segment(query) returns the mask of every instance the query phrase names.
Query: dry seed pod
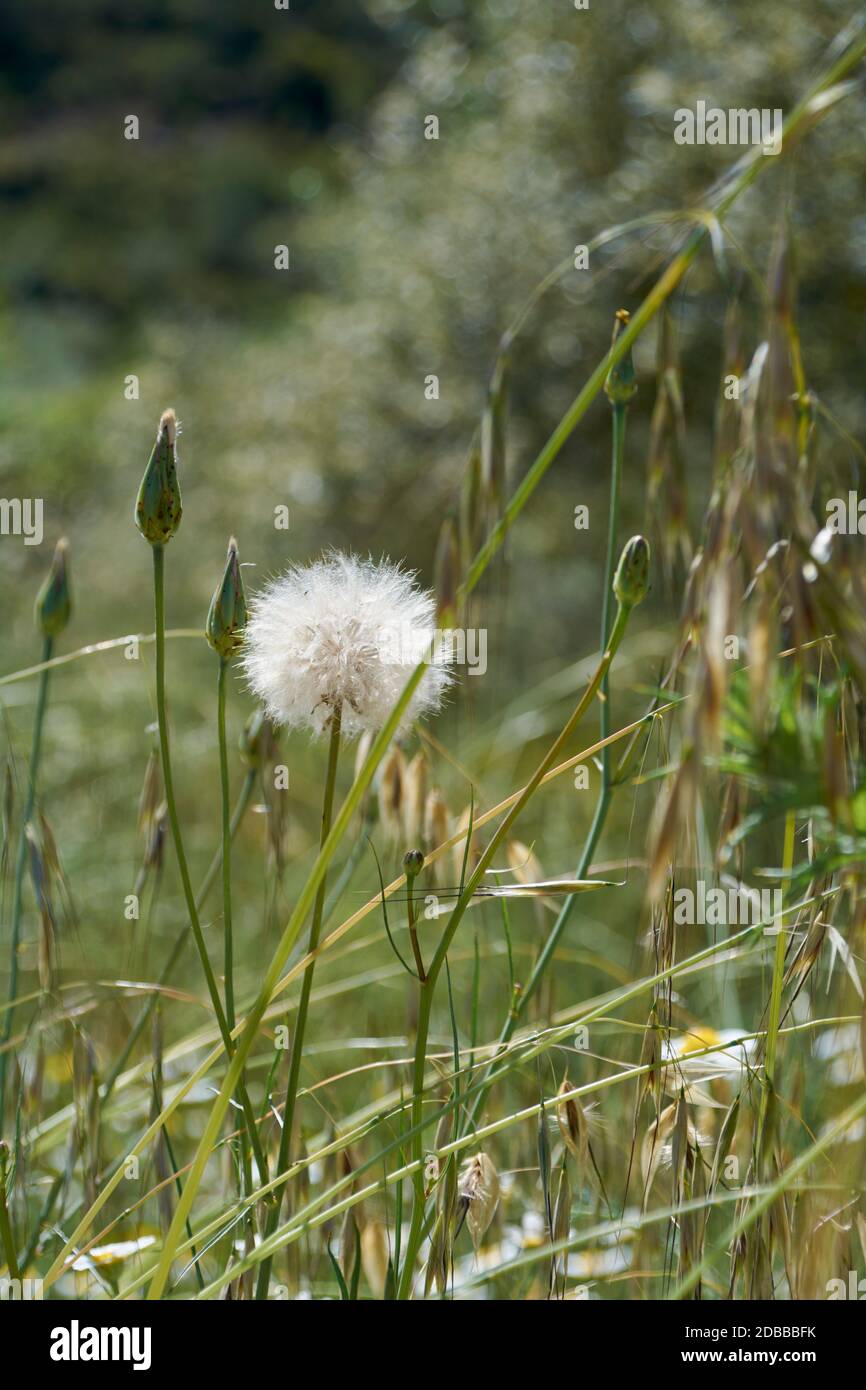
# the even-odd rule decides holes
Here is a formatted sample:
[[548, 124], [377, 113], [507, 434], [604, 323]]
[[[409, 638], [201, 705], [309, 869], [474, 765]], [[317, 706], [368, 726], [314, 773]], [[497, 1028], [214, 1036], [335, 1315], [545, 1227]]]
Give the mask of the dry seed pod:
[[38, 959], [39, 985], [44, 992], [49, 993], [54, 986], [56, 926], [54, 910], [51, 897], [51, 874], [45, 859], [44, 852], [32, 823], [28, 823], [24, 830], [33, 887], [40, 914], [40, 928]]
[[406, 764], [404, 755], [399, 746], [394, 744], [382, 764], [378, 786], [379, 819], [384, 833], [393, 842], [400, 842], [403, 832], [403, 811], [405, 798]]
[[138, 807], [138, 828], [145, 842], [149, 841], [152, 831], [152, 823], [155, 818], [162, 796], [161, 766], [159, 754], [154, 750], [149, 753]]
[[[648, 1192], [659, 1166], [663, 1164], [669, 1165], [676, 1159], [682, 1165], [685, 1161], [686, 1149], [696, 1151], [700, 1148], [701, 1138], [690, 1119], [685, 1118], [685, 1102], [675, 1101], [662, 1112], [658, 1119], [649, 1126], [644, 1137], [641, 1153], [641, 1165], [645, 1188]], [[674, 1133], [678, 1118], [683, 1127], [685, 1143]]]
[[373, 1293], [379, 1299], [383, 1298], [387, 1277], [389, 1258], [387, 1236], [384, 1225], [377, 1221], [371, 1221], [366, 1223], [361, 1234], [361, 1259], [363, 1271]]
[[[585, 1113], [578, 1099], [573, 1096], [558, 1106], [556, 1111], [559, 1128], [565, 1146], [576, 1160], [582, 1169], [588, 1157], [588, 1127]], [[566, 1077], [559, 1088], [558, 1095], [564, 1095], [574, 1088]]]
[[419, 751], [409, 763], [406, 772], [404, 796], [404, 832], [406, 844], [413, 845], [419, 843], [422, 839], [429, 767], [429, 762], [424, 751]]
[[[425, 803], [424, 812], [423, 844], [427, 852], [437, 847], [448, 839], [450, 831], [450, 819], [447, 805], [439, 789], [434, 787], [429, 790]], [[444, 880], [442, 859], [430, 864], [431, 883], [434, 887], [443, 885]]]
[[466, 1211], [466, 1221], [474, 1247], [477, 1252], [495, 1213], [500, 1198], [500, 1185], [498, 1175], [492, 1160], [482, 1151], [467, 1160], [461, 1175], [459, 1194], [461, 1206]]
[[[567, 1240], [570, 1233], [572, 1196], [570, 1182], [566, 1165], [560, 1167], [551, 1233], [554, 1244]], [[556, 1257], [556, 1265], [561, 1278], [568, 1279], [568, 1251], [566, 1250]]]
[[439, 1182], [436, 1194], [437, 1215], [430, 1241], [430, 1251], [425, 1286], [425, 1294], [429, 1292], [434, 1283], [440, 1295], [447, 1292], [449, 1274], [451, 1269], [454, 1235], [454, 1217], [457, 1204], [457, 1163], [453, 1153], [446, 1162], [444, 1173]]
[[354, 1211], [350, 1208], [345, 1214], [340, 1233], [339, 1252], [338, 1260], [340, 1268], [347, 1285], [351, 1285], [359, 1241], [359, 1236]]
[[[374, 733], [370, 730], [365, 730], [361, 735], [358, 741], [354, 767], [354, 778], [357, 779], [367, 759], [374, 740]], [[362, 796], [358, 809], [359, 818], [363, 824], [367, 819], [371, 794], [371, 787], [369, 783]]]

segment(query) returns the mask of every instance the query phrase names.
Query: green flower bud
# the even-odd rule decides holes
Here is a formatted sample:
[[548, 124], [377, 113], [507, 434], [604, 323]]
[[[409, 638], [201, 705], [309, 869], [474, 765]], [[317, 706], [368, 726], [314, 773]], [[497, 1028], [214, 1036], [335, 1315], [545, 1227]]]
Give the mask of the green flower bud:
[[642, 536], [634, 536], [626, 544], [622, 552], [613, 582], [614, 593], [619, 603], [625, 607], [633, 607], [643, 601], [647, 594], [650, 559], [650, 549], [648, 541]]
[[224, 575], [213, 596], [208, 615], [206, 627], [207, 639], [213, 650], [224, 660], [228, 660], [242, 643], [247, 614], [245, 597], [238, 557], [237, 542], [230, 538]]
[[49, 572], [38, 593], [35, 603], [35, 620], [37, 627], [45, 638], [55, 638], [61, 633], [68, 623], [71, 611], [71, 600], [66, 558], [68, 550], [68, 540], [62, 539], [57, 543]]
[[[604, 390], [612, 405], [626, 405], [636, 393], [637, 385], [631, 351], [630, 347], [620, 361], [610, 368], [604, 383]], [[611, 347], [615, 346], [621, 334], [629, 324], [630, 316], [628, 310], [620, 309], [615, 316]]]
[[403, 865], [407, 878], [413, 879], [418, 876], [423, 868], [425, 862], [423, 853], [418, 849], [414, 849], [407, 852], [403, 859]]
[[164, 546], [177, 531], [182, 517], [181, 494], [176, 471], [176, 450], [177, 422], [174, 410], [170, 409], [164, 412], [160, 420], [156, 441], [139, 489], [135, 511], [135, 521], [143, 537], [153, 546]]

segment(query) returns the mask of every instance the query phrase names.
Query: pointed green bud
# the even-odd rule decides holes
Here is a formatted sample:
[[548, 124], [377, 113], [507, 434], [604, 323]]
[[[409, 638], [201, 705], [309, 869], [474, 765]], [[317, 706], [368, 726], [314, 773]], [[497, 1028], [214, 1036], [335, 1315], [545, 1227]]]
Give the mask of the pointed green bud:
[[633, 607], [643, 601], [648, 591], [648, 585], [650, 558], [650, 547], [648, 541], [642, 536], [631, 537], [623, 549], [613, 582], [614, 593], [620, 605], [624, 607]]
[[135, 511], [135, 521], [143, 537], [153, 546], [164, 546], [177, 531], [182, 517], [181, 494], [176, 471], [176, 450], [177, 422], [174, 410], [167, 409], [160, 420], [156, 441], [139, 489]]
[[[637, 384], [630, 346], [620, 361], [610, 368], [604, 383], [604, 390], [612, 405], [626, 405], [637, 392]], [[611, 347], [615, 346], [621, 334], [629, 324], [630, 314], [626, 309], [619, 309], [615, 316]]]
[[228, 660], [241, 645], [247, 618], [247, 611], [236, 540], [230, 538], [224, 575], [213, 596], [208, 615], [206, 627], [207, 639], [213, 650], [224, 660]]
[[407, 852], [403, 859], [403, 867], [408, 879], [413, 879], [418, 876], [423, 868], [425, 862], [423, 853], [418, 849], [414, 849]]
[[55, 638], [63, 631], [67, 624], [71, 613], [71, 601], [67, 565], [68, 540], [62, 539], [57, 543], [49, 572], [38, 593], [35, 603], [35, 621], [38, 629], [45, 638]]

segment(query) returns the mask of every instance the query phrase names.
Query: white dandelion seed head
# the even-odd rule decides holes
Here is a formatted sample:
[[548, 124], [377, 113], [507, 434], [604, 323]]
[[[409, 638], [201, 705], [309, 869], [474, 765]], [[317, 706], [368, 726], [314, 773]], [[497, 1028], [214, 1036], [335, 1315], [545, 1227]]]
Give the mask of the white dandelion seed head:
[[[345, 553], [329, 552], [308, 566], [293, 566], [273, 581], [251, 602], [241, 663], [250, 688], [275, 723], [322, 735], [338, 705], [342, 712], [342, 733], [349, 738], [381, 728], [420, 659], [428, 653], [435, 633], [435, 602], [432, 594], [417, 587], [414, 573], [384, 559], [378, 562]], [[402, 731], [416, 718], [438, 709], [451, 679], [446, 652], [436, 654], [413, 696], [401, 725]]]

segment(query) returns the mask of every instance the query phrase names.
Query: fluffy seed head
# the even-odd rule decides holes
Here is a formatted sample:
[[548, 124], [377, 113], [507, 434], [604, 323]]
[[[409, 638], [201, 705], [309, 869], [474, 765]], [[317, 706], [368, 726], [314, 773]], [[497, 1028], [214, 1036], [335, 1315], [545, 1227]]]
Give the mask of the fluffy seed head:
[[[417, 588], [414, 575], [385, 559], [379, 562], [332, 551], [307, 567], [295, 566], [268, 585], [252, 604], [245, 635], [243, 664], [248, 683], [273, 720], [289, 727], [305, 727], [320, 736], [338, 705], [342, 711], [342, 731], [348, 738], [382, 726], [420, 659], [426, 655], [434, 633], [434, 596]], [[437, 708], [451, 679], [443, 660], [438, 660], [425, 673], [408, 707], [402, 726]]]

